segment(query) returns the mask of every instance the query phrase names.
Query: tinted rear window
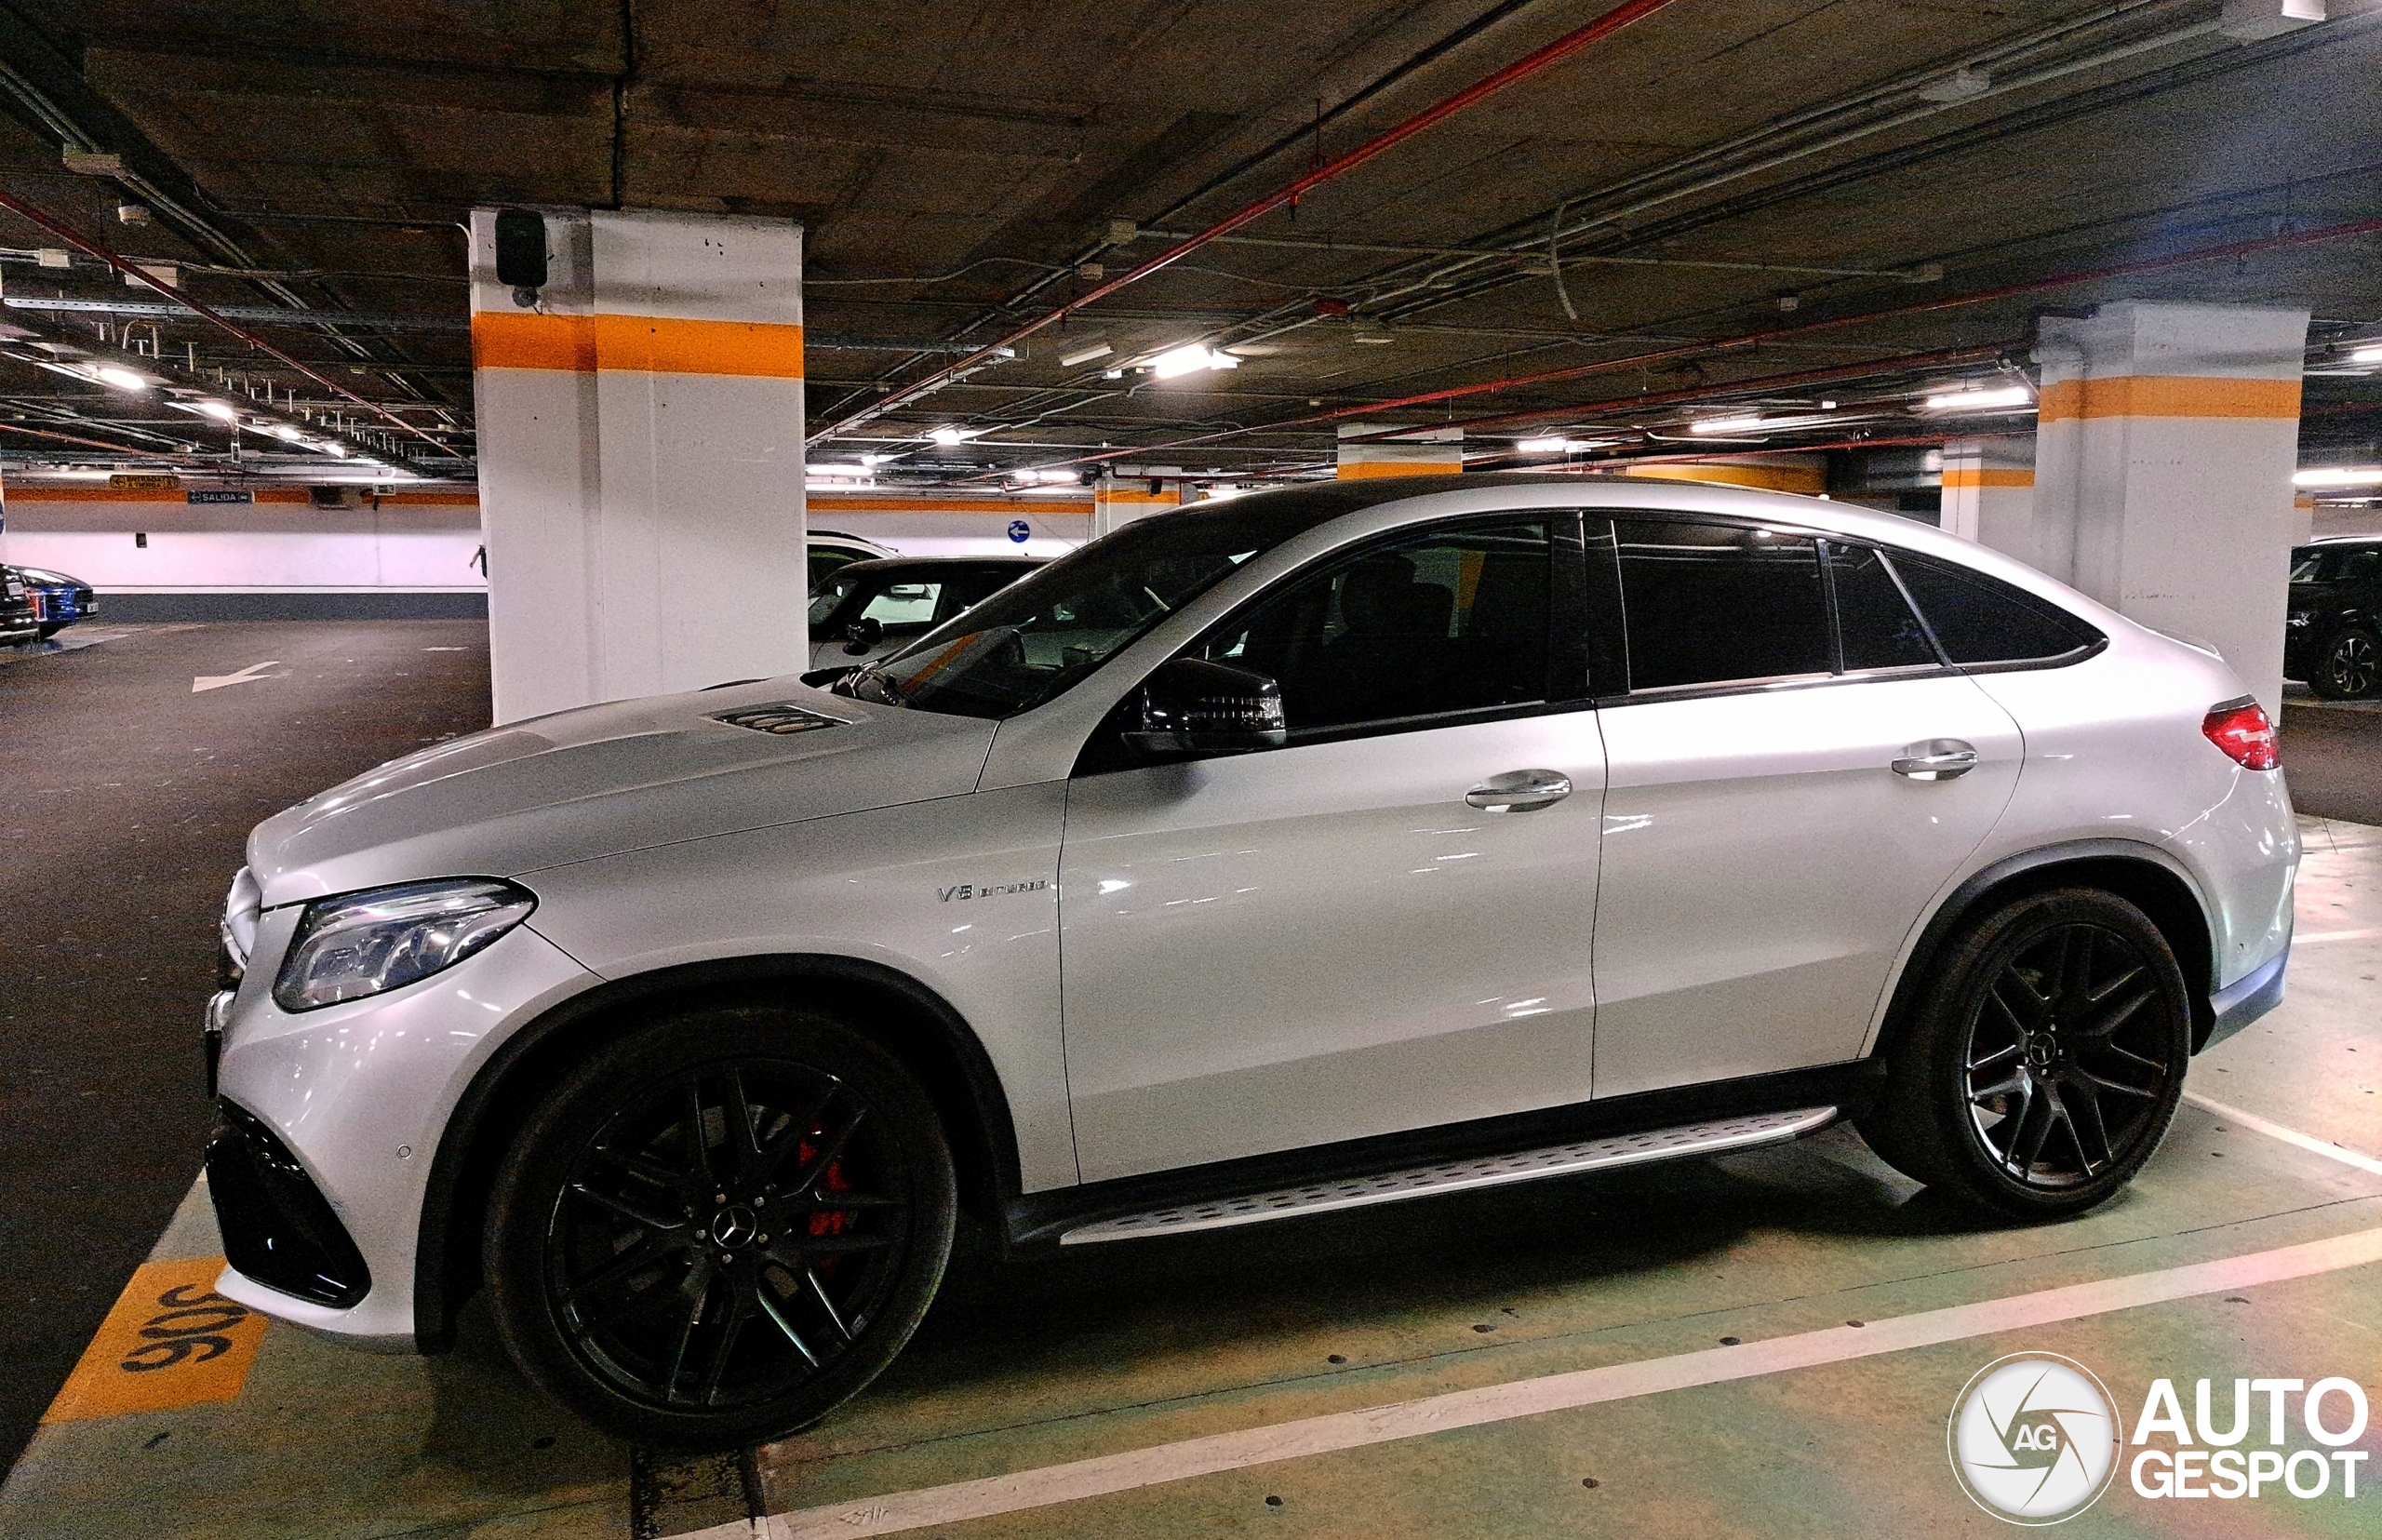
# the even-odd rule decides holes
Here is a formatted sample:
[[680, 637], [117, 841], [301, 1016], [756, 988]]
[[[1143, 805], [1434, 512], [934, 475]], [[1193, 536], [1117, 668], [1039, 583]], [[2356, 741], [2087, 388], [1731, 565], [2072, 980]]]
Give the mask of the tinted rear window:
[[1879, 552], [1870, 548], [1842, 545], [1831, 541], [1827, 552], [1837, 603], [1843, 667], [1848, 671], [1938, 664], [1937, 655]]
[[1616, 520], [1631, 689], [1643, 690], [1829, 673], [1830, 650], [1815, 542], [1763, 529], [1672, 520]]
[[1969, 664], [2029, 662], [2054, 658], [2098, 642], [2101, 635], [2087, 623], [2030, 595], [1984, 574], [1898, 552], [1891, 560], [1948, 658], [1955, 663]]

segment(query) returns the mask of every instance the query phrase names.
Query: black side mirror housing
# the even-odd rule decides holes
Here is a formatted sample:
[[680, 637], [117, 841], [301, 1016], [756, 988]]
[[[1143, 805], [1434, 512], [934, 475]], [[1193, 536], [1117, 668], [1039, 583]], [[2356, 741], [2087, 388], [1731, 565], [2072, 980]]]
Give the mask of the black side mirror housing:
[[1278, 683], [1266, 675], [1235, 665], [1190, 658], [1177, 658], [1161, 666], [1143, 687], [1139, 728], [1123, 733], [1128, 745], [1142, 756], [1155, 757], [1238, 754], [1279, 747], [1287, 742], [1286, 723]]
[[883, 623], [874, 618], [864, 618], [847, 626], [845, 652], [849, 655], [857, 656], [863, 654], [882, 639], [884, 633]]

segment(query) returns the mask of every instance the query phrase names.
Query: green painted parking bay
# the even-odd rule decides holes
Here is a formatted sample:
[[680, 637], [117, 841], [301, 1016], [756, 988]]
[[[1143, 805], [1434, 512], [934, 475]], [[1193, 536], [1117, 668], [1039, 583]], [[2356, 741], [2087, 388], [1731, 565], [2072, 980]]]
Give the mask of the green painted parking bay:
[[[2381, 1404], [2382, 1285], [2382, 830], [2309, 820], [2289, 1001], [2194, 1065], [2188, 1104], [2159, 1156], [2126, 1193], [2079, 1221], [2038, 1227], [1987, 1225], [1891, 1173], [1845, 1129], [1773, 1150], [1000, 1264], [969, 1248], [918, 1338], [872, 1390], [808, 1434], [739, 1456], [690, 1460], [632, 1451], [592, 1433], [517, 1379], [476, 1311], [443, 1359], [364, 1356], [210, 1303], [188, 1269], [220, 1253], [201, 1189], [194, 1189], [0, 1493], [0, 1536], [783, 1536], [820, 1533], [1453, 1535], [1997, 1533], [2005, 1527], [1964, 1496], [1946, 1457], [1946, 1420], [1963, 1384], [1992, 1359], [2019, 1350], [2065, 1354], [2098, 1375], [2130, 1431], [2153, 1380], [2215, 1382], [2224, 1421], [2234, 1378], [2348, 1376]], [[2369, 1458], [2351, 1500], [2335, 1466], [2321, 1497], [2143, 1498], [2124, 1474], [2062, 1533], [2372, 1534], [2382, 1487]], [[2343, 1453], [2382, 1450], [2370, 1425]]]

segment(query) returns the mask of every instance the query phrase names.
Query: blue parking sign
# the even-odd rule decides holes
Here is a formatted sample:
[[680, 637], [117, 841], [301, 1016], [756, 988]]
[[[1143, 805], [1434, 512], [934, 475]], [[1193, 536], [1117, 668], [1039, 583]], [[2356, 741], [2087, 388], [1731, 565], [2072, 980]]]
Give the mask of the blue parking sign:
[[1029, 539], [1031, 532], [1030, 525], [1024, 519], [1016, 519], [1010, 523], [1007, 529], [1009, 539], [1013, 542], [1024, 543]]

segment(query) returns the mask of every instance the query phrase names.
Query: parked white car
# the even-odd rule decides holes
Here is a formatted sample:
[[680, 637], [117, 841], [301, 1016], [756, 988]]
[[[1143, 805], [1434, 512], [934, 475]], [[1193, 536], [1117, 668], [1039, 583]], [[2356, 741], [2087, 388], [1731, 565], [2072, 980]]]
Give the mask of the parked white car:
[[567, 712], [435, 746], [322, 794], [256, 829], [224, 922], [228, 987], [209, 1007], [223, 1110], [207, 1164], [237, 1301], [360, 1343], [437, 1349], [476, 1286], [527, 1373], [602, 1426], [655, 1446], [723, 1445], [784, 1434], [853, 1395], [898, 1352], [934, 1296], [962, 1208], [1014, 1246], [1168, 1234], [1788, 1139], [1847, 1117], [1888, 1161], [1983, 1211], [2041, 1218], [2099, 1203], [2149, 1158], [2177, 1105], [2189, 1056], [2281, 998], [2297, 846], [2270, 725], [2228, 666], [1973, 543], [1834, 503], [1676, 483], [1470, 476], [1343, 483], [1163, 514], [1097, 540], [823, 693], [785, 679]]

